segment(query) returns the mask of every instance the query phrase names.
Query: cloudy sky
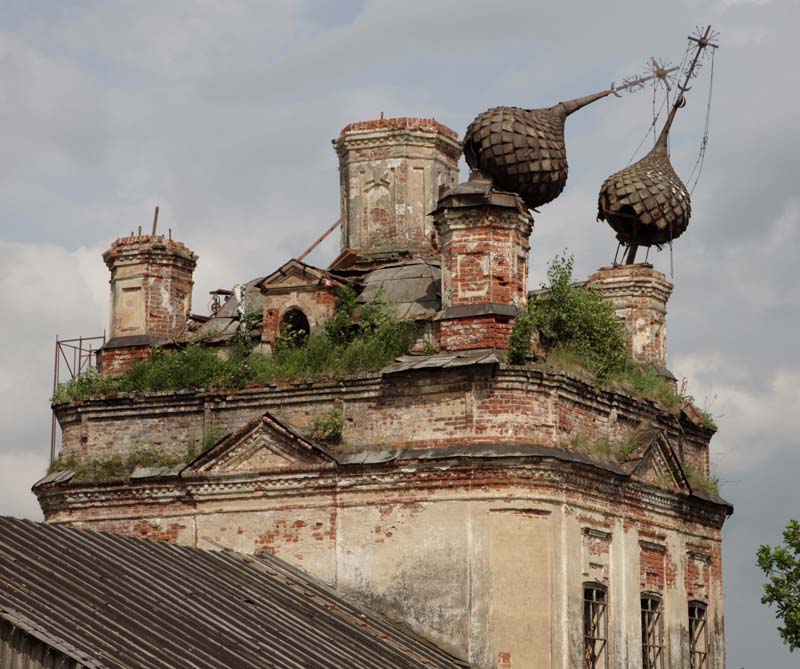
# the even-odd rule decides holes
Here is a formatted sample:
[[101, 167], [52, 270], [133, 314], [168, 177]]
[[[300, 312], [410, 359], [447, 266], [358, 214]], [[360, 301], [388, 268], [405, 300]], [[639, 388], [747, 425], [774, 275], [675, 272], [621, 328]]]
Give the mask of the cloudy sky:
[[[4, 333], [0, 356], [0, 514], [41, 517], [29, 487], [47, 467], [53, 340], [60, 337], [100, 335], [107, 323], [108, 276], [99, 254], [114, 238], [151, 222], [153, 206], [161, 206], [160, 225], [199, 254], [193, 310], [205, 312], [209, 290], [261, 275], [301, 252], [338, 217], [338, 166], [329, 142], [347, 122], [386, 116], [433, 116], [460, 132], [483, 109], [498, 105], [537, 107], [598, 90], [640, 69], [651, 55], [680, 62], [688, 35], [696, 25], [711, 22], [721, 33], [715, 71], [709, 148], [688, 232], [674, 244], [674, 293], [669, 306], [669, 366], [720, 425], [711, 450], [724, 495], [737, 506], [725, 529], [728, 667], [797, 667], [779, 641], [772, 612], [759, 603], [761, 577], [753, 564], [757, 544], [777, 541], [787, 518], [800, 516], [800, 415], [798, 411], [800, 295], [795, 266], [800, 250], [800, 125], [796, 36], [800, 7], [796, 0], [543, 1], [537, 0], [361, 2], [205, 0], [160, 2], [0, 0], [0, 305]], [[606, 99], [569, 118], [567, 132], [571, 173], [564, 195], [538, 213], [532, 243], [533, 287], [541, 282], [548, 259], [566, 246], [575, 256], [578, 277], [612, 260], [616, 244], [609, 228], [595, 221], [597, 191], [605, 176], [625, 165], [651, 123], [652, 96], [648, 93]], [[694, 164], [704, 124], [710, 71], [704, 69], [673, 131], [673, 163], [685, 177]], [[308, 259], [324, 266], [337, 251], [330, 241]], [[669, 253], [650, 255], [657, 268], [670, 272]]]

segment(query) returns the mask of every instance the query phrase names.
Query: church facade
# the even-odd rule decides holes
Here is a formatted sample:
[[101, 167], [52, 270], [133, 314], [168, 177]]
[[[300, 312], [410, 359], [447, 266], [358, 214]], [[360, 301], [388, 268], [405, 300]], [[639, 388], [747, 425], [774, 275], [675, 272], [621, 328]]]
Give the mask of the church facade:
[[[111, 338], [97, 356], [101, 374], [115, 374], [149, 357], [154, 346], [179, 348], [194, 340], [224, 352], [243, 330], [269, 356], [287, 327], [310, 335], [332, 315], [341, 286], [356, 286], [360, 305], [380, 296], [401, 318], [415, 322], [415, 339], [410, 351], [382, 370], [331, 380], [307, 380], [227, 391], [206, 388], [59, 401], [53, 407], [62, 431], [61, 464], [121, 459], [143, 444], [174, 456], [193, 454], [184, 464], [141, 468], [109, 480], [92, 480], [66, 465], [57, 468], [33, 487], [48, 522], [200, 547], [225, 547], [249, 554], [266, 552], [288, 561], [480, 669], [614, 667], [722, 669], [725, 665], [720, 531], [732, 507], [700, 483], [709, 477], [709, 443], [715, 431], [688, 400], [675, 409], [536, 360], [539, 343], [533, 337], [529, 364], [508, 365], [506, 354], [515, 318], [528, 307], [528, 262], [534, 221], [518, 194], [501, 190], [480, 173], [458, 185], [458, 134], [433, 119], [384, 119], [348, 125], [333, 143], [341, 165], [341, 252], [327, 269], [296, 260], [220, 296], [226, 298], [210, 316], [191, 315], [191, 285], [197, 258], [184, 244], [154, 234], [119, 238], [103, 256], [111, 273]], [[605, 295], [624, 324], [631, 358], [666, 376], [666, 305], [673, 287], [663, 274], [642, 263], [601, 268], [584, 285]], [[335, 417], [341, 424], [341, 438], [330, 444], [313, 438], [313, 425]]]

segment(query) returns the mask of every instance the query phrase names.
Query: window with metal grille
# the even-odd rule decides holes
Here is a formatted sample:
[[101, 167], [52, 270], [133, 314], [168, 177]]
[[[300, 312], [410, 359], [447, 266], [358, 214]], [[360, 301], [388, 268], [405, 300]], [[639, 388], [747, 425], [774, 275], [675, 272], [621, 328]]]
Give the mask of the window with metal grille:
[[655, 595], [646, 594], [641, 597], [642, 656], [642, 669], [663, 669], [664, 664], [663, 624], [662, 617], [662, 603], [660, 598]]
[[585, 669], [607, 669], [608, 646], [607, 590], [602, 585], [587, 582], [584, 586], [584, 645]]
[[701, 602], [689, 602], [689, 633], [690, 655], [690, 669], [708, 669], [708, 641], [707, 618], [707, 608], [705, 604]]

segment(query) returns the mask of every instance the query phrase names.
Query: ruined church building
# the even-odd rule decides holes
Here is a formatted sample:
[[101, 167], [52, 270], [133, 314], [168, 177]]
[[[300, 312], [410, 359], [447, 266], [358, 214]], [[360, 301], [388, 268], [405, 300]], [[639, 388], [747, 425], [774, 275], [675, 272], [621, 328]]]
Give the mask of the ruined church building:
[[[378, 296], [401, 318], [417, 323], [413, 349], [379, 372], [362, 372], [334, 381], [306, 380], [228, 391], [202, 389], [115, 395], [58, 401], [52, 405], [62, 434], [58, 463], [124, 458], [143, 443], [176, 457], [196, 453], [187, 463], [172, 467], [140, 467], [125, 477], [100, 481], [76, 475], [75, 468], [57, 468], [33, 487], [48, 522], [204, 548], [224, 547], [247, 554], [267, 552], [318, 577], [341, 593], [399, 623], [477, 669], [725, 668], [720, 528], [733, 508], [695, 481], [709, 476], [709, 443], [715, 431], [688, 400], [678, 411], [537, 361], [534, 341], [528, 365], [509, 365], [506, 355], [514, 319], [538, 295], [528, 293], [529, 252], [534, 221], [520, 195], [479, 173], [459, 185], [457, 164], [463, 148], [456, 132], [429, 118], [385, 118], [348, 125], [334, 141], [341, 183], [341, 252], [326, 270], [295, 259], [233, 291], [217, 291], [218, 307], [208, 316], [193, 316], [190, 303], [197, 255], [170, 236], [140, 234], [117, 239], [103, 256], [111, 274], [110, 336], [96, 356], [101, 375], [117, 374], [150, 356], [155, 345], [176, 349], [195, 339], [224, 353], [244, 325], [264, 355], [270, 355], [284, 328], [312, 334], [332, 315], [341, 286], [354, 285], [361, 305]], [[666, 357], [666, 305], [674, 286], [648, 263], [601, 267], [584, 285], [606, 297], [625, 326], [630, 357], [670, 378]], [[341, 440], [324, 444], [312, 437], [314, 422], [334, 414], [342, 419]], [[584, 447], [588, 443], [632, 444], [619, 459], [603, 456]]]

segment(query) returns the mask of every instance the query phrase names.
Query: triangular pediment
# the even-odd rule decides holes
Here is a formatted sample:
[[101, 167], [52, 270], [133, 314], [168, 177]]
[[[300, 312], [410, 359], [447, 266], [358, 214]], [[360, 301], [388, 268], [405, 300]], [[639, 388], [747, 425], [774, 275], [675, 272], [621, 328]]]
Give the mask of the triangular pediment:
[[259, 285], [263, 292], [269, 292], [289, 288], [312, 287], [320, 286], [327, 287], [337, 287], [343, 283], [325, 270], [311, 266], [297, 260], [290, 260], [274, 272], [262, 280]]
[[254, 419], [223, 437], [209, 449], [195, 458], [183, 471], [184, 476], [203, 473], [265, 472], [285, 469], [290, 470], [317, 466], [323, 468], [337, 464], [335, 458], [326, 450], [308, 439], [267, 411], [262, 417]]
[[676, 491], [689, 492], [690, 488], [685, 472], [677, 455], [664, 431], [652, 429], [641, 432], [637, 439], [638, 444], [636, 449], [628, 456], [623, 464], [623, 468], [628, 472], [631, 478], [663, 488]]

